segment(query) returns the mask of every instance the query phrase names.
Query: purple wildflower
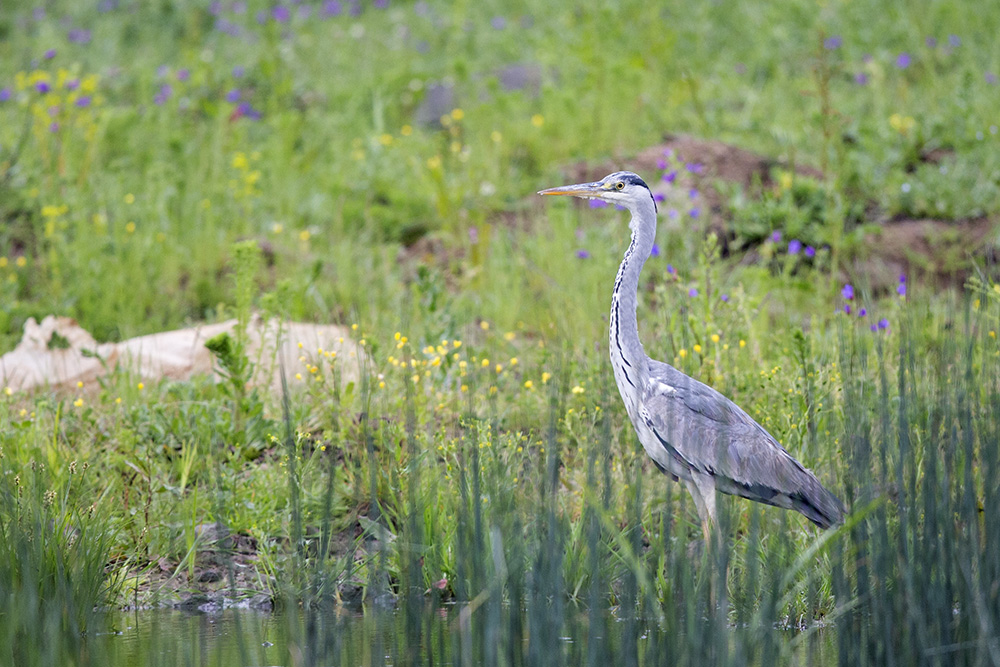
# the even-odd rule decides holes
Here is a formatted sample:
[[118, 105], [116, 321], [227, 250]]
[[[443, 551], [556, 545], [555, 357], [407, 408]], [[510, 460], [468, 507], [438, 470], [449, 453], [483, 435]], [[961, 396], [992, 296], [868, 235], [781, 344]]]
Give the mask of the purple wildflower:
[[190, 72], [187, 68], [183, 68], [178, 70], [176, 74], [176, 79], [182, 82], [187, 81], [190, 77]]
[[662, 180], [667, 183], [673, 183], [676, 179], [677, 173], [674, 169], [669, 172], [662, 175]]
[[658, 159], [656, 165], [657, 169], [661, 170], [665, 170], [667, 167], [667, 163], [664, 159], [660, 158], [662, 159]]
[[686, 168], [689, 172], [695, 174], [699, 174], [703, 172], [705, 167], [700, 163], [686, 163]]
[[475, 227], [469, 227], [468, 232], [469, 240], [472, 245], [478, 244], [479, 238], [478, 229]]
[[841, 291], [842, 297], [846, 300], [853, 300], [855, 295], [854, 289], [852, 285], [848, 283], [849, 284], [845, 284]]
[[889, 325], [889, 321], [887, 319], [883, 318], [878, 321], [878, 328], [882, 330], [888, 329]]
[[698, 290], [693, 287], [689, 289], [688, 293], [689, 297], [694, 297], [698, 296]]
[[388, 6], [388, 0], [373, 0], [373, 7], [376, 9], [386, 9]]
[[267, 20], [267, 11], [261, 10], [256, 13], [255, 18], [256, 22], [260, 25], [266, 24]]
[[654, 243], [651, 249], [650, 256], [653, 257], [658, 257], [660, 254], [660, 250], [658, 244]]
[[79, 85], [79, 79], [70, 79], [65, 82], [64, 87], [67, 90], [72, 91], [77, 89]]
[[39, 22], [45, 19], [46, 15], [45, 9], [41, 7], [38, 7], [33, 10], [32, 14], [34, 19]]
[[91, 102], [91, 97], [86, 95], [78, 98], [75, 103], [77, 107], [81, 108], [85, 108], [89, 106]]
[[858, 313], [858, 317], [864, 317], [868, 314], [866, 308], [861, 308]]
[[272, 9], [272, 18], [279, 23], [287, 23], [290, 19], [290, 12], [286, 6], [278, 5]]
[[57, 53], [55, 49], [48, 49], [44, 54], [45, 59], [53, 59], [56, 55]]
[[776, 230], [775, 229], [770, 236], [771, 241], [776, 243], [780, 242], [782, 237], [782, 233], [780, 231]]
[[928, 36], [925, 40], [925, 43], [928, 48], [932, 49], [936, 48], [937, 44], [937, 39], [932, 36]]
[[948, 38], [949, 45], [956, 48], [961, 45], [961, 40], [958, 36], [954, 34], [950, 34]]
[[91, 40], [91, 30], [75, 28], [68, 31], [67, 38], [69, 42], [79, 44], [88, 44]]
[[900, 282], [897, 286], [896, 290], [898, 295], [905, 298], [907, 291], [907, 286], [905, 282]]
[[797, 255], [801, 251], [802, 247], [802, 243], [798, 239], [794, 239], [789, 242], [787, 252], [791, 255]]
[[608, 203], [602, 200], [598, 199], [589, 199], [588, 202], [590, 208], [603, 208], [609, 205]]
[[804, 253], [807, 258], [812, 258], [815, 256], [816, 252], [815, 248], [810, 245], [806, 245]]
[[47, 82], [43, 81], [38, 81], [35, 86], [37, 92], [44, 94], [50, 92], [51, 86]]
[[579, 259], [588, 259], [591, 255], [588, 251], [584, 249], [576, 250], [576, 257]]
[[323, 6], [323, 16], [328, 17], [339, 16], [342, 12], [342, 8], [341, 3], [337, 0], [326, 0]]
[[260, 120], [262, 116], [260, 112], [252, 107], [248, 102], [243, 102], [238, 105], [236, 112], [239, 117], [245, 117], [251, 120]]
[[242, 78], [245, 74], [245, 67], [237, 65], [232, 70], [232, 74], [233, 78]]
[[241, 15], [245, 14], [247, 6], [245, 1], [241, 0], [237, 0], [232, 3], [231, 10], [234, 14]]
[[154, 97], [154, 103], [157, 105], [162, 105], [170, 98], [172, 93], [172, 87], [168, 84], [162, 84], [160, 89]]
[[869, 79], [867, 74], [863, 72], [857, 72], [854, 76], [854, 82], [858, 85], [863, 85], [861, 86], [867, 85]]
[[872, 323], [870, 326], [870, 330], [873, 332], [876, 332], [878, 328], [876, 323]]
[[906, 69], [911, 65], [912, 59], [908, 52], [901, 52], [897, 57], [895, 63], [898, 69]]
[[61, 107], [53, 105], [55, 106], [50, 106], [47, 111], [50, 116], [54, 118], [54, 117], [58, 116]]
[[670, 209], [668, 212], [668, 217], [671, 219], [677, 219], [679, 215], [678, 211], [675, 209]]
[[689, 216], [692, 218], [698, 218], [700, 215], [700, 208], [698, 207], [692, 207], [689, 212]]
[[491, 27], [496, 30], [502, 30], [506, 28], [507, 23], [506, 19], [502, 16], [496, 16], [491, 19]]
[[839, 48], [842, 44], [842, 38], [838, 35], [834, 35], [824, 40], [824, 48], [828, 50], [835, 50]]
[[723, 302], [728, 303], [729, 301], [729, 295], [727, 294], [722, 294], [720, 298]]
[[220, 18], [216, 20], [215, 29], [224, 34], [227, 34], [234, 37], [239, 36], [240, 32], [239, 26], [235, 23], [224, 18]]
[[693, 199], [697, 198], [698, 194], [698, 192], [697, 188], [691, 188], [689, 191], [689, 198]]
[[0, 89], [0, 103], [9, 101], [12, 96], [12, 92], [10, 88], [4, 88]]
[[655, 193], [653, 196], [654, 201], [658, 203], [662, 203], [665, 199], [665, 195], [661, 193]]
[[668, 264], [666, 269], [668, 274], [672, 275], [676, 274], [676, 270], [673, 266], [672, 264]]
[[239, 89], [233, 89], [228, 91], [225, 97], [226, 101], [230, 103], [235, 103], [240, 100], [241, 92]]
[[998, 81], [997, 75], [992, 72], [985, 72], [984, 78], [987, 84], [992, 85], [997, 85]]
[[59, 131], [59, 123], [55, 121], [54, 121], [50, 124], [49, 128], [50, 132], [55, 133]]
[[843, 308], [845, 313], [849, 315], [851, 312], [851, 308], [850, 304], [846, 304]]

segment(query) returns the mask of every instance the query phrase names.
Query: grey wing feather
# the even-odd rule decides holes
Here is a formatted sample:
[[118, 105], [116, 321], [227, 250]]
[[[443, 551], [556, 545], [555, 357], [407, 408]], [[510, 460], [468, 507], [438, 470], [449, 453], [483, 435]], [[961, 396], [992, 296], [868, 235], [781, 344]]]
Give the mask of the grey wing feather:
[[694, 469], [712, 476], [719, 491], [798, 511], [823, 528], [841, 522], [844, 508], [837, 498], [823, 487], [814, 475], [789, 454], [768, 432], [734, 403], [715, 390], [664, 363], [650, 360], [649, 365], [650, 382], [642, 398], [649, 426], [663, 443]]

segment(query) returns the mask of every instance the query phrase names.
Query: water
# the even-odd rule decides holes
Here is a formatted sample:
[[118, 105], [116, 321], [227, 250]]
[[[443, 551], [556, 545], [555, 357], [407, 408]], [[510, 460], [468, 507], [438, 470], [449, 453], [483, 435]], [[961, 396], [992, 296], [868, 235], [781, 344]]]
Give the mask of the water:
[[[213, 614], [172, 610], [144, 610], [108, 615], [109, 631], [87, 638], [80, 649], [81, 664], [116, 666], [215, 665], [219, 667], [286, 665], [576, 665], [593, 664], [598, 657], [626, 664], [659, 665], [670, 651], [665, 648], [671, 643], [683, 643], [683, 639], [669, 636], [654, 622], [644, 622], [634, 644], [635, 654], [627, 657], [620, 652], [627, 643], [624, 633], [630, 624], [610, 611], [603, 612], [606, 635], [590, 633], [591, 613], [581, 609], [568, 613], [554, 644], [540, 662], [530, 659], [532, 637], [525, 635], [519, 645], [485, 643], [486, 630], [463, 605], [447, 604], [424, 611], [418, 634], [407, 633], [405, 613], [393, 611], [346, 612], [342, 609], [317, 612], [297, 610], [269, 613], [232, 609]], [[773, 632], [783, 647], [784, 662], [823, 666], [836, 664], [834, 633], [827, 627], [803, 634], [775, 628]], [[733, 642], [720, 664], [744, 664], [750, 656], [739, 649], [745, 639], [735, 627], [730, 631]]]

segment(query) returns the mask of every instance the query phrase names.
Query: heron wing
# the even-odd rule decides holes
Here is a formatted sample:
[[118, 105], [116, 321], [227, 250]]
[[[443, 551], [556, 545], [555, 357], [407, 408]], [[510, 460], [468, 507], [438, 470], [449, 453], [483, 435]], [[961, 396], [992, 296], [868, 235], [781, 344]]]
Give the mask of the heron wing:
[[712, 476], [719, 490], [769, 504], [798, 510], [816, 523], [825, 527], [839, 520], [843, 511], [838, 500], [823, 487], [816, 478], [781, 446], [777, 440], [738, 406], [716, 390], [663, 363], [651, 361], [649, 365], [649, 381], [641, 401], [647, 426], [667, 449], [685, 461], [692, 469]]

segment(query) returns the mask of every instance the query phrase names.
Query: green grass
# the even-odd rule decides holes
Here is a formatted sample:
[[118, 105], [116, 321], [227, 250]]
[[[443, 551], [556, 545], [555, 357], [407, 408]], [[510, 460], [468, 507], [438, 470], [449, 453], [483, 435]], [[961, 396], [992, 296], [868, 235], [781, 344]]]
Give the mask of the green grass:
[[[245, 387], [249, 372], [238, 336], [213, 346], [228, 380], [146, 383], [116, 372], [92, 395], [0, 395], [6, 569], [0, 569], [0, 623], [17, 662], [74, 660], [93, 605], [158, 599], [160, 562], [181, 574], [196, 572], [197, 527], [218, 521], [257, 545], [255, 588], [318, 610], [358, 586], [368, 601], [396, 595], [411, 638], [424, 625], [426, 599], [457, 598], [470, 616], [432, 640], [488, 664], [531, 664], [553, 654], [570, 664], [598, 664], [614, 653], [632, 665], [665, 655], [680, 663], [761, 664], [806, 660], [817, 650], [815, 621], [830, 621], [844, 664], [976, 661], [989, 658], [998, 614], [995, 527], [997, 296], [994, 271], [981, 257], [934, 257], [911, 269], [903, 299], [853, 267], [871, 251], [862, 233], [895, 216], [993, 219], [1000, 210], [996, 156], [1000, 9], [943, 2], [900, 10], [867, 0], [824, 4], [787, 0], [779, 3], [610, 3], [567, 8], [555, 3], [368, 6], [356, 16], [321, 17], [322, 3], [284, 23], [255, 20], [272, 6], [251, 1], [243, 14], [223, 9], [242, 36], [226, 35], [204, 3], [122, 4], [108, 12], [56, 1], [41, 19], [21, 7], [0, 10], [0, 129], [0, 351], [14, 347], [26, 318], [69, 314], [102, 341], [258, 312], [350, 326], [369, 354], [354, 382], [356, 360], [307, 351], [288, 368], [289, 400]], [[668, 131], [730, 142], [822, 173], [748, 191], [720, 184], [726, 238], [719, 240], [682, 190], [661, 206], [660, 250], [644, 273], [639, 327], [647, 352], [718, 388], [739, 403], [852, 507], [847, 528], [822, 538], [799, 516], [725, 500], [722, 547], [699, 558], [688, 551], [699, 532], [690, 499], [646, 462], [613, 387], [604, 341], [611, 282], [627, 238], [624, 213], [533, 200], [535, 190], [565, 182], [573, 162], [610, 160], [621, 166]], [[440, 122], [418, 123], [420, 104], [441, 81], [455, 90]], [[920, 279], [960, 265], [979, 280], [955, 291]], [[590, 640], [568, 649], [559, 639], [579, 607], [588, 617]], [[523, 90], [504, 90], [497, 73], [507, 65], [525, 65], [537, 81]], [[43, 625], [53, 654], [18, 652]], [[786, 250], [793, 238], [818, 249], [813, 259]], [[345, 655], [343, 646], [314, 646], [316, 660]], [[849, 316], [840, 292], [846, 281], [857, 289]], [[684, 154], [646, 180], [701, 158]], [[92, 31], [86, 45], [67, 40], [71, 27]], [[235, 114], [238, 102], [249, 103], [260, 119]], [[308, 615], [291, 636], [310, 637]]]

